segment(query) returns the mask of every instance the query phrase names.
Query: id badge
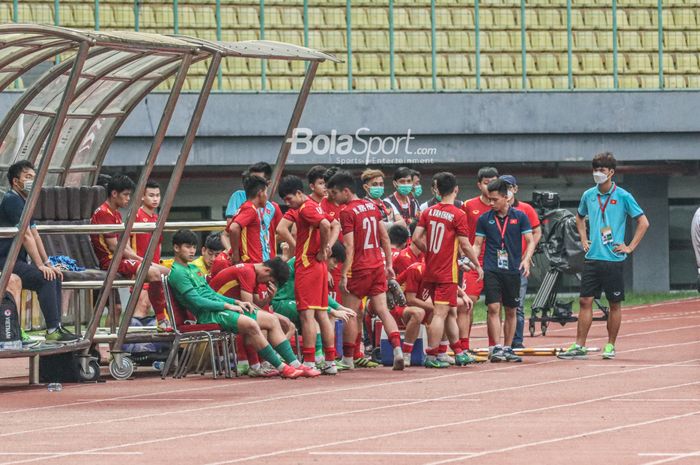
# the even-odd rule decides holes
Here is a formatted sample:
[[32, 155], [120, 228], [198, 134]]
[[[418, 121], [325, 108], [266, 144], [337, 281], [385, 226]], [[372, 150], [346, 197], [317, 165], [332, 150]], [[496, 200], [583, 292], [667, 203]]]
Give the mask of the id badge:
[[507, 250], [503, 249], [501, 249], [497, 251], [497, 265], [499, 269], [508, 270], [509, 268], [509, 263], [508, 254]]
[[613, 236], [611, 227], [607, 226], [602, 228], [601, 228], [600, 232], [601, 234], [602, 244], [605, 245], [612, 244], [613, 242]]

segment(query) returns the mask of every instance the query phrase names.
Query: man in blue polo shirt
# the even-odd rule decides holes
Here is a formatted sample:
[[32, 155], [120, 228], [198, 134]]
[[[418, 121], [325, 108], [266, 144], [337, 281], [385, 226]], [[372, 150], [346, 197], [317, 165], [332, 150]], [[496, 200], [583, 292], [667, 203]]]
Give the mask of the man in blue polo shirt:
[[[633, 196], [612, 181], [616, 167], [616, 161], [612, 153], [606, 152], [594, 156], [592, 163], [594, 180], [597, 186], [589, 189], [582, 195], [576, 219], [577, 226], [586, 255], [582, 278], [576, 343], [572, 344], [559, 358], [566, 359], [587, 359], [586, 339], [592, 322], [592, 304], [594, 298], [599, 298], [603, 290], [610, 305], [607, 326], [609, 338], [602, 355], [605, 360], [615, 358], [615, 343], [621, 322], [621, 303], [624, 299], [623, 263], [628, 254], [632, 253], [641, 241], [649, 226], [649, 222]], [[626, 217], [631, 216], [637, 223], [636, 231], [629, 245], [624, 244]], [[589, 221], [590, 239], [586, 229], [585, 219], [586, 215]]]
[[[502, 303], [505, 309], [504, 334], [504, 345], [497, 344], [489, 349], [491, 362], [509, 361], [521, 363], [522, 359], [513, 352], [512, 345], [516, 327], [516, 312], [520, 302], [520, 285], [521, 275], [527, 278], [530, 273], [530, 263], [535, 245], [530, 222], [526, 214], [510, 206], [508, 200], [509, 184], [501, 178], [488, 183], [488, 195], [491, 211], [485, 213], [478, 219], [476, 227], [475, 248], [478, 256], [485, 241], [484, 267], [484, 286], [488, 311], [487, 326], [489, 341], [499, 341], [501, 328], [500, 309]], [[523, 251], [522, 242], [523, 237], [527, 248]]]
[[[23, 288], [36, 291], [40, 307], [44, 317], [47, 329], [46, 340], [57, 343], [68, 343], [79, 339], [61, 325], [61, 271], [50, 264], [43, 243], [32, 220], [22, 239], [22, 247], [13, 268], [12, 272], [20, 278]], [[7, 177], [11, 188], [4, 196], [0, 205], [0, 227], [18, 227], [25, 205], [27, 196], [33, 187], [35, 172], [33, 165], [28, 160], [21, 160], [8, 167]], [[2, 238], [0, 242], [0, 267], [5, 265], [13, 239], [11, 238]], [[31, 264], [26, 260], [31, 257]]]

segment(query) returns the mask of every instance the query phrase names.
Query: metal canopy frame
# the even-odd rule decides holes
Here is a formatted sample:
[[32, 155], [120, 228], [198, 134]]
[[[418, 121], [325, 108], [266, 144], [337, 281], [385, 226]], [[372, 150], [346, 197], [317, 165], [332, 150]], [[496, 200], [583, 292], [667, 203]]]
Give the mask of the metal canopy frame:
[[[85, 341], [93, 338], [116, 276], [119, 263], [134, 225], [135, 214], [161, 147], [191, 64], [210, 59], [209, 68], [163, 200], [160, 215], [144, 258], [144, 264], [151, 262], [171, 207], [223, 56], [280, 60], [301, 60], [311, 62], [278, 157], [274, 189], [289, 151], [289, 138], [300, 119], [319, 63], [326, 60], [339, 61], [331, 55], [303, 47], [271, 41], [251, 41], [224, 43], [186, 37], [134, 32], [85, 32], [50, 26], [0, 24], [0, 91], [27, 71], [58, 54], [71, 55], [52, 67], [28, 89], [7, 114], [0, 125], [0, 171], [23, 157], [38, 163], [35, 186], [92, 184], [100, 170], [108, 149], [122, 124], [149, 92], [177, 72], [176, 78], [131, 201], [119, 241], [85, 335]], [[0, 278], [0, 291], [4, 291], [21, 246], [20, 238], [28, 226], [41, 189], [31, 190], [18, 229], [3, 234], [15, 236]], [[113, 344], [114, 362], [120, 365], [123, 355], [120, 350], [125, 339], [128, 325], [120, 324], [119, 335]], [[140, 293], [149, 268], [141, 266], [137, 274], [132, 296]], [[138, 299], [130, 298], [121, 322], [131, 319]], [[89, 347], [82, 343], [79, 347], [84, 349], [85, 366]], [[39, 355], [35, 351], [24, 356]]]

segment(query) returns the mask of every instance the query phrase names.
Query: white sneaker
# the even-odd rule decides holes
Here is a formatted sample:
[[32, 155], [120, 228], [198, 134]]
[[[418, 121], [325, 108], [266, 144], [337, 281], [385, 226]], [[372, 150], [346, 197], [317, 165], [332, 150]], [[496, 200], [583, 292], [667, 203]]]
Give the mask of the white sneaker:
[[404, 357], [405, 357], [401, 347], [395, 347], [393, 350], [394, 359], [393, 362], [393, 370], [400, 371], [404, 369], [405, 365], [405, 361]]
[[325, 362], [323, 366], [322, 366], [320, 370], [323, 375], [337, 375], [338, 371], [335, 362]]
[[403, 356], [404, 362], [404, 366], [406, 367], [410, 367], [411, 365], [411, 354], [409, 353], [404, 353]]
[[447, 354], [448, 353], [441, 353], [437, 356], [437, 360], [442, 362], [446, 362], [450, 364], [451, 365], [455, 365], [455, 359]]

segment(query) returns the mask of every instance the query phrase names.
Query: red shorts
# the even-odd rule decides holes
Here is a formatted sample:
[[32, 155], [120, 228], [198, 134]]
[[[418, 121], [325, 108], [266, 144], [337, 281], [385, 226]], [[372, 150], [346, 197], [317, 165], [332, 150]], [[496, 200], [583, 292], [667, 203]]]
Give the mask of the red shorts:
[[[405, 311], [407, 307], [400, 307], [396, 306], [389, 312], [396, 321], [400, 328], [404, 328], [405, 324], [403, 320], [403, 316]], [[427, 311], [421, 323], [424, 324], [428, 324], [430, 320], [432, 315], [432, 311]]]
[[309, 310], [327, 311], [328, 307], [328, 296], [329, 292], [328, 285], [328, 272], [326, 263], [313, 260], [308, 268], [301, 265], [295, 267], [295, 296], [298, 311]]
[[142, 262], [137, 260], [129, 259], [122, 259], [119, 264], [118, 271], [121, 275], [125, 276], [130, 278], [135, 276]]
[[423, 295], [424, 291], [429, 294], [432, 300], [435, 305], [447, 305], [451, 307], [457, 307], [457, 301], [458, 287], [457, 283], [439, 283], [423, 282], [421, 285], [421, 289], [418, 294]]
[[333, 279], [333, 287], [329, 288], [329, 292], [330, 296], [342, 305], [342, 294], [340, 290], [340, 281], [342, 274], [342, 263], [338, 263], [335, 269], [330, 270], [331, 275]]
[[385, 270], [382, 266], [375, 268], [353, 271], [347, 282], [348, 291], [359, 298], [372, 297], [386, 292], [388, 288]]
[[478, 281], [478, 274], [474, 269], [464, 273], [464, 280], [466, 285], [466, 289], [465, 291], [468, 296], [479, 296], [482, 294], [484, 287], [484, 280]]

